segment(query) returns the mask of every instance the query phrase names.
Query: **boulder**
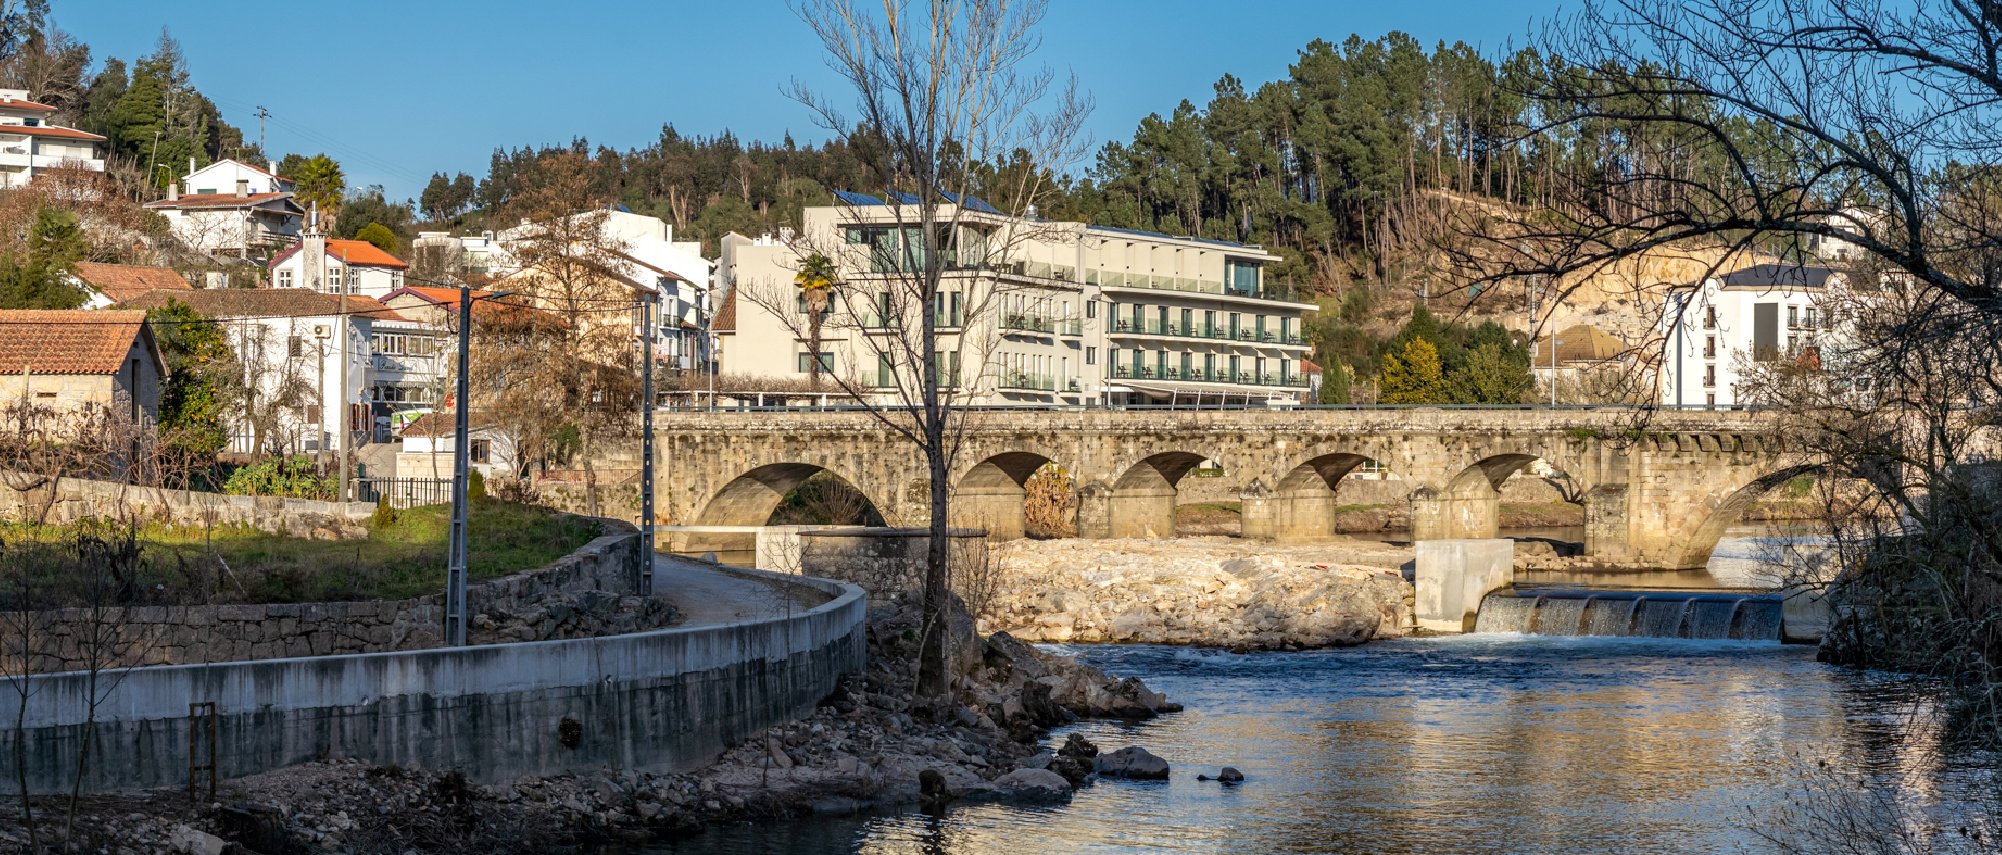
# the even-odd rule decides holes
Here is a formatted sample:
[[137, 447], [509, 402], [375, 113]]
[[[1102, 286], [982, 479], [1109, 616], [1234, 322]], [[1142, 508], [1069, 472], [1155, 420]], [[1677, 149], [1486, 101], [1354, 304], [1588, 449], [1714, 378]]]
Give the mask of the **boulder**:
[[1072, 795], [1072, 785], [1062, 776], [1046, 769], [1023, 768], [1011, 772], [992, 781], [997, 798], [1008, 802], [1026, 804], [1052, 804], [1067, 801]]
[[1170, 775], [1170, 768], [1166, 761], [1138, 746], [1128, 746], [1107, 754], [1100, 754], [1096, 759], [1095, 768], [1100, 777], [1142, 780], [1156, 780], [1167, 779]]
[[174, 851], [186, 855], [221, 855], [229, 844], [220, 837], [185, 825], [176, 825], [169, 834], [168, 842]]

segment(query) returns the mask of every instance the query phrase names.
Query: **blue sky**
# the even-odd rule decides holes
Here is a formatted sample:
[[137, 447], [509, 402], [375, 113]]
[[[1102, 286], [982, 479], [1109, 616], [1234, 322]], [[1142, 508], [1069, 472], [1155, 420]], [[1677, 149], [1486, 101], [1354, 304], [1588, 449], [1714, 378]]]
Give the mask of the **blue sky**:
[[[434, 170], [482, 175], [494, 147], [565, 142], [575, 136], [623, 149], [652, 142], [664, 122], [687, 134], [711, 134], [727, 128], [743, 139], [778, 139], [788, 131], [803, 142], [825, 136], [781, 90], [795, 76], [817, 86], [828, 78], [815, 42], [781, 0], [578, 2], [558, 4], [520, 0], [435, 0], [257, 3], [214, 0], [53, 0], [55, 23], [92, 45], [94, 60], [148, 54], [164, 25], [182, 45], [196, 85], [254, 138], [257, 104], [272, 111], [266, 139], [272, 151], [326, 152], [342, 161], [352, 186], [382, 184], [393, 198], [413, 197]], [[1404, 30], [1425, 42], [1462, 40], [1493, 53], [1523, 38], [1556, 4], [1457, 0], [1198, 2], [1186, 0], [1053, 0], [1038, 61], [1075, 75], [1098, 102], [1088, 132], [1097, 143], [1128, 138], [1139, 119], [1188, 99], [1202, 105], [1221, 74], [1233, 73], [1252, 86], [1281, 76], [1307, 41]]]

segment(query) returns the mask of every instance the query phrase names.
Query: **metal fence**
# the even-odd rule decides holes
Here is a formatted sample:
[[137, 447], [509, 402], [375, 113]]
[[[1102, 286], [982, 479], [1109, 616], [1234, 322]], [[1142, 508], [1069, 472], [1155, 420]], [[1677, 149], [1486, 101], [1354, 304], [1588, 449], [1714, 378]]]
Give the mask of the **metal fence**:
[[386, 497], [390, 506], [398, 509], [429, 505], [446, 504], [452, 501], [452, 478], [431, 479], [427, 478], [356, 478], [356, 501], [375, 503], [382, 501]]

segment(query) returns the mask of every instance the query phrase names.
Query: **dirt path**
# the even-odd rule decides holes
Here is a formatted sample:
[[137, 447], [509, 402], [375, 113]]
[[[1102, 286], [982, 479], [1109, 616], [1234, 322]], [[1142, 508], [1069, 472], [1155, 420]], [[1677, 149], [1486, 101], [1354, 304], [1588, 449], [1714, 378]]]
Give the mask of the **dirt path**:
[[655, 559], [655, 591], [669, 600], [683, 617], [678, 626], [702, 626], [795, 613], [823, 602], [825, 597], [814, 597], [813, 593], [776, 585], [757, 579], [731, 573], [700, 562], [658, 555]]

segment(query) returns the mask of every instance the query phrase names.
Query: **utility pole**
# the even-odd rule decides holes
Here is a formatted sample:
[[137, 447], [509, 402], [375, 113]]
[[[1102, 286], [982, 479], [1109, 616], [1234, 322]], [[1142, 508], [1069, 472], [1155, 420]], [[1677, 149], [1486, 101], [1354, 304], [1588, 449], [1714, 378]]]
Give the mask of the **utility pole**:
[[642, 451], [642, 479], [640, 595], [649, 598], [654, 591], [653, 566], [655, 553], [654, 472], [654, 437], [653, 426], [654, 392], [653, 374], [654, 370], [653, 343], [655, 334], [654, 305], [659, 295], [657, 291], [642, 296], [643, 342]]
[[472, 299], [469, 286], [462, 281], [459, 286], [458, 366], [456, 381], [453, 501], [453, 514], [450, 531], [445, 625], [445, 642], [447, 646], [464, 646], [467, 642], [467, 578], [469, 427], [469, 375], [471, 307]]
[[272, 114], [262, 105], [257, 105], [255, 114], [259, 120], [259, 151], [261, 156], [268, 160], [274, 160], [265, 146], [265, 122]]
[[340, 391], [339, 402], [341, 410], [338, 418], [340, 442], [339, 456], [340, 496], [343, 502], [353, 501], [350, 461], [355, 432], [351, 423], [352, 409], [346, 398], [350, 368], [348, 350], [349, 329], [347, 319], [347, 284], [352, 269], [343, 269], [342, 289], [336, 295], [338, 302], [337, 321], [335, 332], [340, 342], [338, 367]]

